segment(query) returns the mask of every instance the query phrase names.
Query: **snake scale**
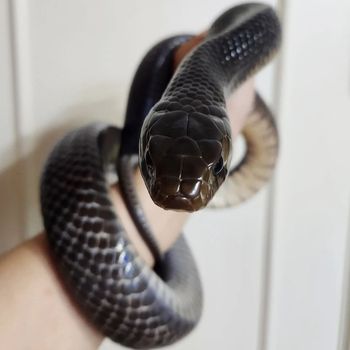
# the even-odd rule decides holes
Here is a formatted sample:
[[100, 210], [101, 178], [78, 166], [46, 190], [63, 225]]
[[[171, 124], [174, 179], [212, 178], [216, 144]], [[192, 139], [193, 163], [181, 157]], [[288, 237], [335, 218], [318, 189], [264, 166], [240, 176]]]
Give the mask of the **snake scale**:
[[[152, 199], [159, 205], [167, 209], [194, 211], [208, 205], [218, 207], [234, 205], [250, 197], [269, 179], [276, 160], [278, 145], [276, 128], [269, 109], [257, 94], [255, 108], [243, 131], [247, 146], [246, 155], [235, 168], [230, 169], [231, 149], [231, 132], [225, 106], [226, 99], [238, 86], [270, 60], [278, 48], [280, 40], [280, 26], [278, 18], [271, 8], [263, 4], [253, 3], [238, 6], [226, 11], [212, 25], [205, 40], [187, 55], [174, 74], [172, 70], [174, 50], [192, 36], [185, 35], [176, 36], [165, 40], [152, 48], [144, 58], [135, 76], [130, 92], [124, 131], [101, 122], [72, 131], [56, 144], [45, 165], [41, 181], [41, 206], [44, 223], [50, 246], [70, 289], [88, 317], [107, 336], [119, 343], [134, 348], [148, 348], [164, 346], [179, 340], [193, 329], [198, 322], [202, 311], [202, 291], [196, 264], [182, 235], [167, 253], [161, 254], [138, 204], [130, 174], [134, 165], [132, 159], [139, 153], [141, 171]], [[131, 244], [109, 197], [109, 174], [116, 173], [117, 168], [120, 185], [130, 213], [157, 261], [154, 269], [147, 266]]]

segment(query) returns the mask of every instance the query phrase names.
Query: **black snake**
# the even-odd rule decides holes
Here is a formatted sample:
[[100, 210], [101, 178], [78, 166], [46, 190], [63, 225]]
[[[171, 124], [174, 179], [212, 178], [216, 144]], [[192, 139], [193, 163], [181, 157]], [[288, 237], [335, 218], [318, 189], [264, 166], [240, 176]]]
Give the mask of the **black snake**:
[[[45, 227], [51, 247], [65, 277], [78, 302], [90, 318], [103, 333], [115, 341], [134, 348], [150, 348], [170, 344], [183, 337], [198, 323], [202, 308], [202, 292], [197, 270], [189, 249], [182, 235], [164, 256], [159, 251], [134, 193], [130, 174], [133, 166], [132, 159], [139, 150], [141, 171], [153, 200], [163, 208], [192, 211], [207, 205], [217, 207], [237, 204], [253, 195], [269, 178], [275, 163], [278, 145], [275, 125], [268, 109], [260, 97], [256, 95], [256, 106], [243, 131], [247, 145], [247, 151], [243, 159], [234, 169], [230, 171], [231, 147], [231, 132], [225, 106], [226, 99], [239, 85], [269, 61], [278, 47], [280, 40], [280, 25], [274, 11], [266, 5], [254, 3], [241, 5], [228, 10], [216, 20], [209, 30], [207, 38], [187, 56], [173, 75], [172, 68], [174, 50], [191, 36], [181, 35], [163, 41], [151, 49], [143, 60], [135, 76], [130, 93], [125, 126], [122, 132], [115, 127], [101, 123], [92, 125], [70, 132], [55, 147], [48, 159], [41, 179], [41, 204]], [[147, 266], [131, 244], [114, 209], [108, 194], [110, 175], [116, 172], [117, 167], [120, 186], [130, 213], [157, 261], [154, 270]]]

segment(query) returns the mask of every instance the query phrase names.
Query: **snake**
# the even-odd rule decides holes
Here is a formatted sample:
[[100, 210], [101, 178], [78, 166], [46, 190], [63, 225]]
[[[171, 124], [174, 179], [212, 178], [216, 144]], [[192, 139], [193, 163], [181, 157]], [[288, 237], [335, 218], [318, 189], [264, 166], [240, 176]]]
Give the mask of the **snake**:
[[[125, 124], [122, 130], [110, 124], [98, 122], [70, 131], [54, 147], [47, 159], [41, 176], [40, 193], [41, 210], [50, 248], [69, 290], [88, 318], [104, 335], [127, 347], [147, 349], [169, 345], [184, 337], [199, 323], [203, 307], [203, 293], [198, 270], [190, 248], [182, 234], [168, 251], [162, 254], [157, 244], [137, 198], [131, 173], [138, 164], [153, 202], [166, 209], [193, 211], [206, 207], [222, 207], [235, 205], [251, 197], [269, 180], [276, 162], [278, 147], [277, 129], [271, 112], [260, 96], [256, 93], [254, 108], [242, 132], [246, 142], [246, 153], [236, 166], [231, 166], [232, 150], [232, 137], [226, 106], [227, 99], [240, 85], [271, 60], [280, 45], [281, 31], [279, 19], [271, 7], [256, 2], [229, 8], [212, 23], [205, 40], [189, 52], [174, 73], [174, 52], [182, 44], [191, 39], [191, 35], [178, 35], [165, 39], [149, 50], [139, 66], [130, 89]], [[147, 265], [131, 243], [109, 196], [110, 185], [118, 181], [129, 212], [156, 261], [154, 268]]]

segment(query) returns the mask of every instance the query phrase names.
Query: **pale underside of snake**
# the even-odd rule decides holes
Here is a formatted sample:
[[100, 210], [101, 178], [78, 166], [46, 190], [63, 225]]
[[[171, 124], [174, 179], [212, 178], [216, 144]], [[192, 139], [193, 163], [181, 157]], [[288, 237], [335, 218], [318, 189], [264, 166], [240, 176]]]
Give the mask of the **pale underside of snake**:
[[[277, 132], [271, 113], [257, 94], [255, 107], [242, 132], [247, 144], [247, 151], [242, 161], [230, 171], [231, 147], [231, 132], [226, 110], [226, 99], [243, 82], [272, 58], [280, 43], [280, 24], [274, 12], [269, 6], [253, 3], [238, 6], [227, 11], [216, 20], [209, 30], [207, 38], [186, 57], [173, 75], [173, 51], [191, 36], [181, 35], [165, 40], [151, 49], [142, 62], [137, 72], [130, 92], [125, 127], [121, 133], [116, 127], [100, 123], [91, 125], [71, 132], [58, 143], [48, 158], [41, 180], [41, 204], [44, 223], [52, 250], [70, 289], [87, 315], [104, 334], [120, 344], [135, 348], [151, 348], [171, 344], [190, 332], [198, 322], [202, 311], [202, 292], [199, 276], [191, 253], [182, 235], [168, 252], [162, 255], [159, 250], [140, 207], [132, 183], [132, 158], [139, 152], [141, 170], [151, 196], [156, 203], [164, 208], [191, 211], [207, 206], [219, 207], [235, 205], [250, 197], [268, 181], [275, 164], [278, 147]], [[154, 270], [147, 266], [131, 244], [108, 195], [108, 174], [117, 170], [120, 186], [130, 213], [157, 261]]]

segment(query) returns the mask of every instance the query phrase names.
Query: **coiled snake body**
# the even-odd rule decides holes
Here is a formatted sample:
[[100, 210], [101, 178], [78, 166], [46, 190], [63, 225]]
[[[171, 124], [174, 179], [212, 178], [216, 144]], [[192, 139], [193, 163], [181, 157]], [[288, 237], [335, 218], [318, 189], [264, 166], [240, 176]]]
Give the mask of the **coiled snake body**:
[[[280, 39], [280, 29], [278, 19], [271, 8], [260, 4], [246, 4], [228, 10], [214, 22], [205, 41], [189, 54], [172, 78], [172, 57], [175, 48], [190, 37], [185, 35], [168, 39], [155, 46], [145, 57], [136, 75], [131, 89], [125, 127], [122, 133], [115, 127], [101, 123], [92, 125], [70, 132], [55, 147], [47, 161], [41, 180], [41, 204], [45, 227], [51, 247], [65, 277], [76, 298], [90, 318], [104, 334], [121, 344], [135, 348], [149, 348], [170, 344], [187, 334], [198, 322], [202, 308], [202, 292], [197, 270], [190, 251], [182, 236], [166, 254], [161, 255], [138, 205], [130, 179], [131, 159], [140, 149], [140, 166], [147, 186], [154, 201], [165, 208], [194, 211], [206, 205], [223, 206], [236, 204], [252, 195], [267, 181], [274, 166], [277, 152], [277, 134], [270, 112], [260, 97], [256, 97], [256, 108], [243, 131], [247, 145], [247, 152], [240, 164], [230, 171], [231, 145], [230, 128], [225, 108], [225, 101], [228, 95], [267, 61], [277, 49]], [[157, 260], [155, 271], [146, 265], [130, 243], [109, 198], [107, 176], [117, 168], [122, 191], [130, 212]]]

